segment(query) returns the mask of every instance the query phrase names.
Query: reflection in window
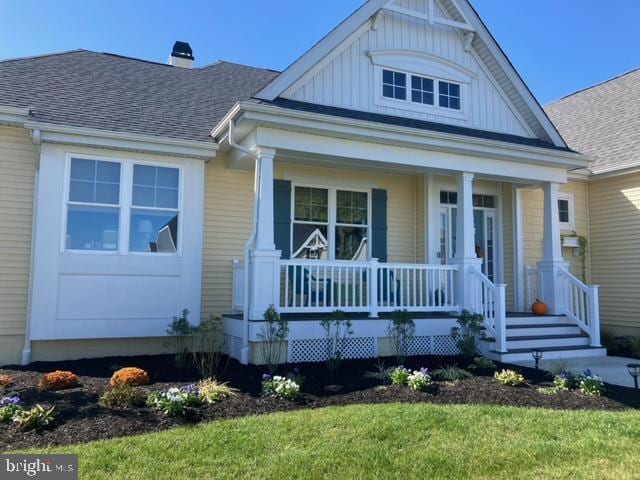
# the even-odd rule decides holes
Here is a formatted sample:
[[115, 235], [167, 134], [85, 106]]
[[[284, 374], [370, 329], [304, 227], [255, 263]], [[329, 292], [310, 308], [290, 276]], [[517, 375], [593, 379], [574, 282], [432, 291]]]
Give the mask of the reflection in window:
[[75, 159], [71, 159], [65, 248], [69, 250], [81, 250], [114, 251], [118, 250], [119, 225], [120, 178], [121, 168], [120, 163], [83, 159]]
[[139, 252], [176, 253], [178, 242], [178, 214], [175, 212], [151, 211], [139, 210], [131, 210], [130, 243], [130, 251]]
[[296, 187], [294, 201], [293, 248], [293, 257], [308, 259], [328, 259], [328, 205], [328, 189], [304, 187]]
[[336, 196], [335, 258], [339, 260], [350, 260], [354, 261], [367, 259], [368, 205], [368, 194], [365, 192], [358, 192], [338, 190]]
[[117, 251], [118, 247], [119, 223], [119, 209], [103, 207], [79, 205], [68, 205], [67, 222], [66, 249], [75, 250]]
[[158, 167], [142, 165], [134, 165], [133, 181], [132, 204], [136, 206], [146, 207], [167, 208], [178, 209], [179, 182], [179, 170], [175, 168]]

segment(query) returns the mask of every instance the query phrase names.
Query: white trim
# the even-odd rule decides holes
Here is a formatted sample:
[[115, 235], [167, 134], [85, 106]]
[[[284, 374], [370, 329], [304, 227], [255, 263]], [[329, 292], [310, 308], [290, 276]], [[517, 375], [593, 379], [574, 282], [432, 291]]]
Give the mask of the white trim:
[[204, 141], [195, 141], [156, 136], [111, 131], [80, 127], [74, 127], [36, 122], [24, 122], [24, 127], [31, 130], [41, 130], [41, 142], [85, 146], [157, 154], [181, 156], [206, 160], [214, 159], [218, 148], [217, 144]]
[[[569, 218], [569, 222], [565, 222], [559, 221], [560, 229], [561, 231], [574, 230], [575, 228], [575, 207], [574, 194], [571, 192], [564, 192], [560, 191], [557, 195], [557, 200], [565, 200], [568, 202]], [[559, 209], [559, 205], [557, 208]]]
[[0, 105], [0, 125], [21, 126], [27, 121], [30, 116], [30, 110], [27, 108], [22, 108]]

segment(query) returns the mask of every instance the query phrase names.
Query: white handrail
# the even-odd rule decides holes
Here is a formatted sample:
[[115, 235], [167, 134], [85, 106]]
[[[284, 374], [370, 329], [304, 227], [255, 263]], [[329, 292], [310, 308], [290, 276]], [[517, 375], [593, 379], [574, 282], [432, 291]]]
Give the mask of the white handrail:
[[585, 284], [565, 269], [560, 269], [558, 274], [562, 303], [562, 310], [566, 316], [572, 320], [584, 331], [590, 336], [591, 342], [591, 346], [600, 347], [599, 294], [599, 286]]
[[472, 296], [475, 313], [482, 313], [486, 329], [495, 339], [495, 349], [499, 352], [506, 352], [506, 298], [505, 293], [506, 289], [506, 285], [500, 284], [495, 284], [485, 275], [478, 269], [471, 267], [470, 272], [475, 281], [471, 283], [473, 286]]

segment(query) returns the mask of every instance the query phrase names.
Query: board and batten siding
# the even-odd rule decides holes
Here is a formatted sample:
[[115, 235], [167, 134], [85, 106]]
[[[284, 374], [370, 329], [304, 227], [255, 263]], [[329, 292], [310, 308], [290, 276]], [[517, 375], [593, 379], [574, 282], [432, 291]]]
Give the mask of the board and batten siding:
[[[473, 53], [465, 51], [463, 39], [453, 28], [440, 25], [429, 26], [426, 22], [385, 11], [376, 31], [365, 26], [356, 37], [351, 38], [282, 94], [284, 98], [306, 102], [456, 125], [529, 137], [533, 136], [504, 93], [499, 88], [479, 59]], [[424, 52], [461, 66], [474, 73], [468, 92], [468, 119], [455, 118], [445, 114], [436, 114], [401, 108], [393, 108], [376, 104], [377, 88], [375, 81], [374, 66], [367, 52], [386, 49]], [[417, 11], [426, 12], [427, 0], [403, 0], [403, 7]]]
[[[250, 236], [253, 204], [253, 172], [226, 169], [224, 158], [220, 157], [208, 163], [205, 169], [205, 194], [202, 311], [203, 316], [225, 313], [231, 311], [232, 293], [232, 263], [234, 259], [243, 260], [245, 243]], [[283, 163], [276, 160], [275, 178], [291, 180], [300, 183], [322, 185], [339, 185], [345, 188], [362, 188], [366, 185], [387, 190], [388, 196], [388, 262], [414, 263], [419, 255], [416, 245], [416, 205], [418, 177], [411, 175], [399, 175], [332, 168], [317, 167], [291, 163]]]
[[[522, 189], [523, 256], [525, 265], [535, 267], [542, 258], [543, 250], [543, 237], [544, 199], [542, 189]], [[575, 232], [580, 236], [589, 237], [587, 194], [587, 184], [579, 182], [571, 182], [561, 185], [560, 192], [573, 193], [575, 213]], [[590, 272], [588, 254], [586, 268], [586, 278], [582, 278], [582, 271], [580, 259], [577, 255], [577, 249], [562, 247], [562, 253], [565, 261], [569, 261], [571, 273], [586, 283], [590, 283]], [[573, 232], [562, 230], [562, 234], [570, 234]]]
[[0, 225], [0, 304], [0, 365], [20, 362], [24, 339], [27, 309], [33, 210], [33, 199], [38, 152], [27, 131], [21, 128], [0, 127]]
[[621, 333], [640, 334], [640, 252], [640, 172], [594, 181], [589, 184], [590, 238], [592, 274], [592, 283], [600, 285], [600, 317], [602, 326], [611, 328]]

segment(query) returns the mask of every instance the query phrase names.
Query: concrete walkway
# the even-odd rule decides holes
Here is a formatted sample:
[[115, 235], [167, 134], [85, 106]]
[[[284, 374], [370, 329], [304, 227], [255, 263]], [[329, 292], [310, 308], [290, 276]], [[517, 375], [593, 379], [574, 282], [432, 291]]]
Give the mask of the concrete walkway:
[[[626, 365], [630, 363], [640, 363], [640, 360], [621, 357], [606, 356], [608, 357], [576, 358], [571, 358], [565, 359], [568, 369], [574, 373], [581, 373], [586, 369], [590, 369], [594, 374], [598, 374], [605, 382], [612, 384], [630, 387], [634, 386], [633, 379], [629, 374]], [[540, 362], [540, 368], [548, 370], [551, 369], [558, 364], [559, 360], [546, 360], [542, 359]], [[534, 367], [534, 361], [514, 362], [520, 365], [530, 367]]]

